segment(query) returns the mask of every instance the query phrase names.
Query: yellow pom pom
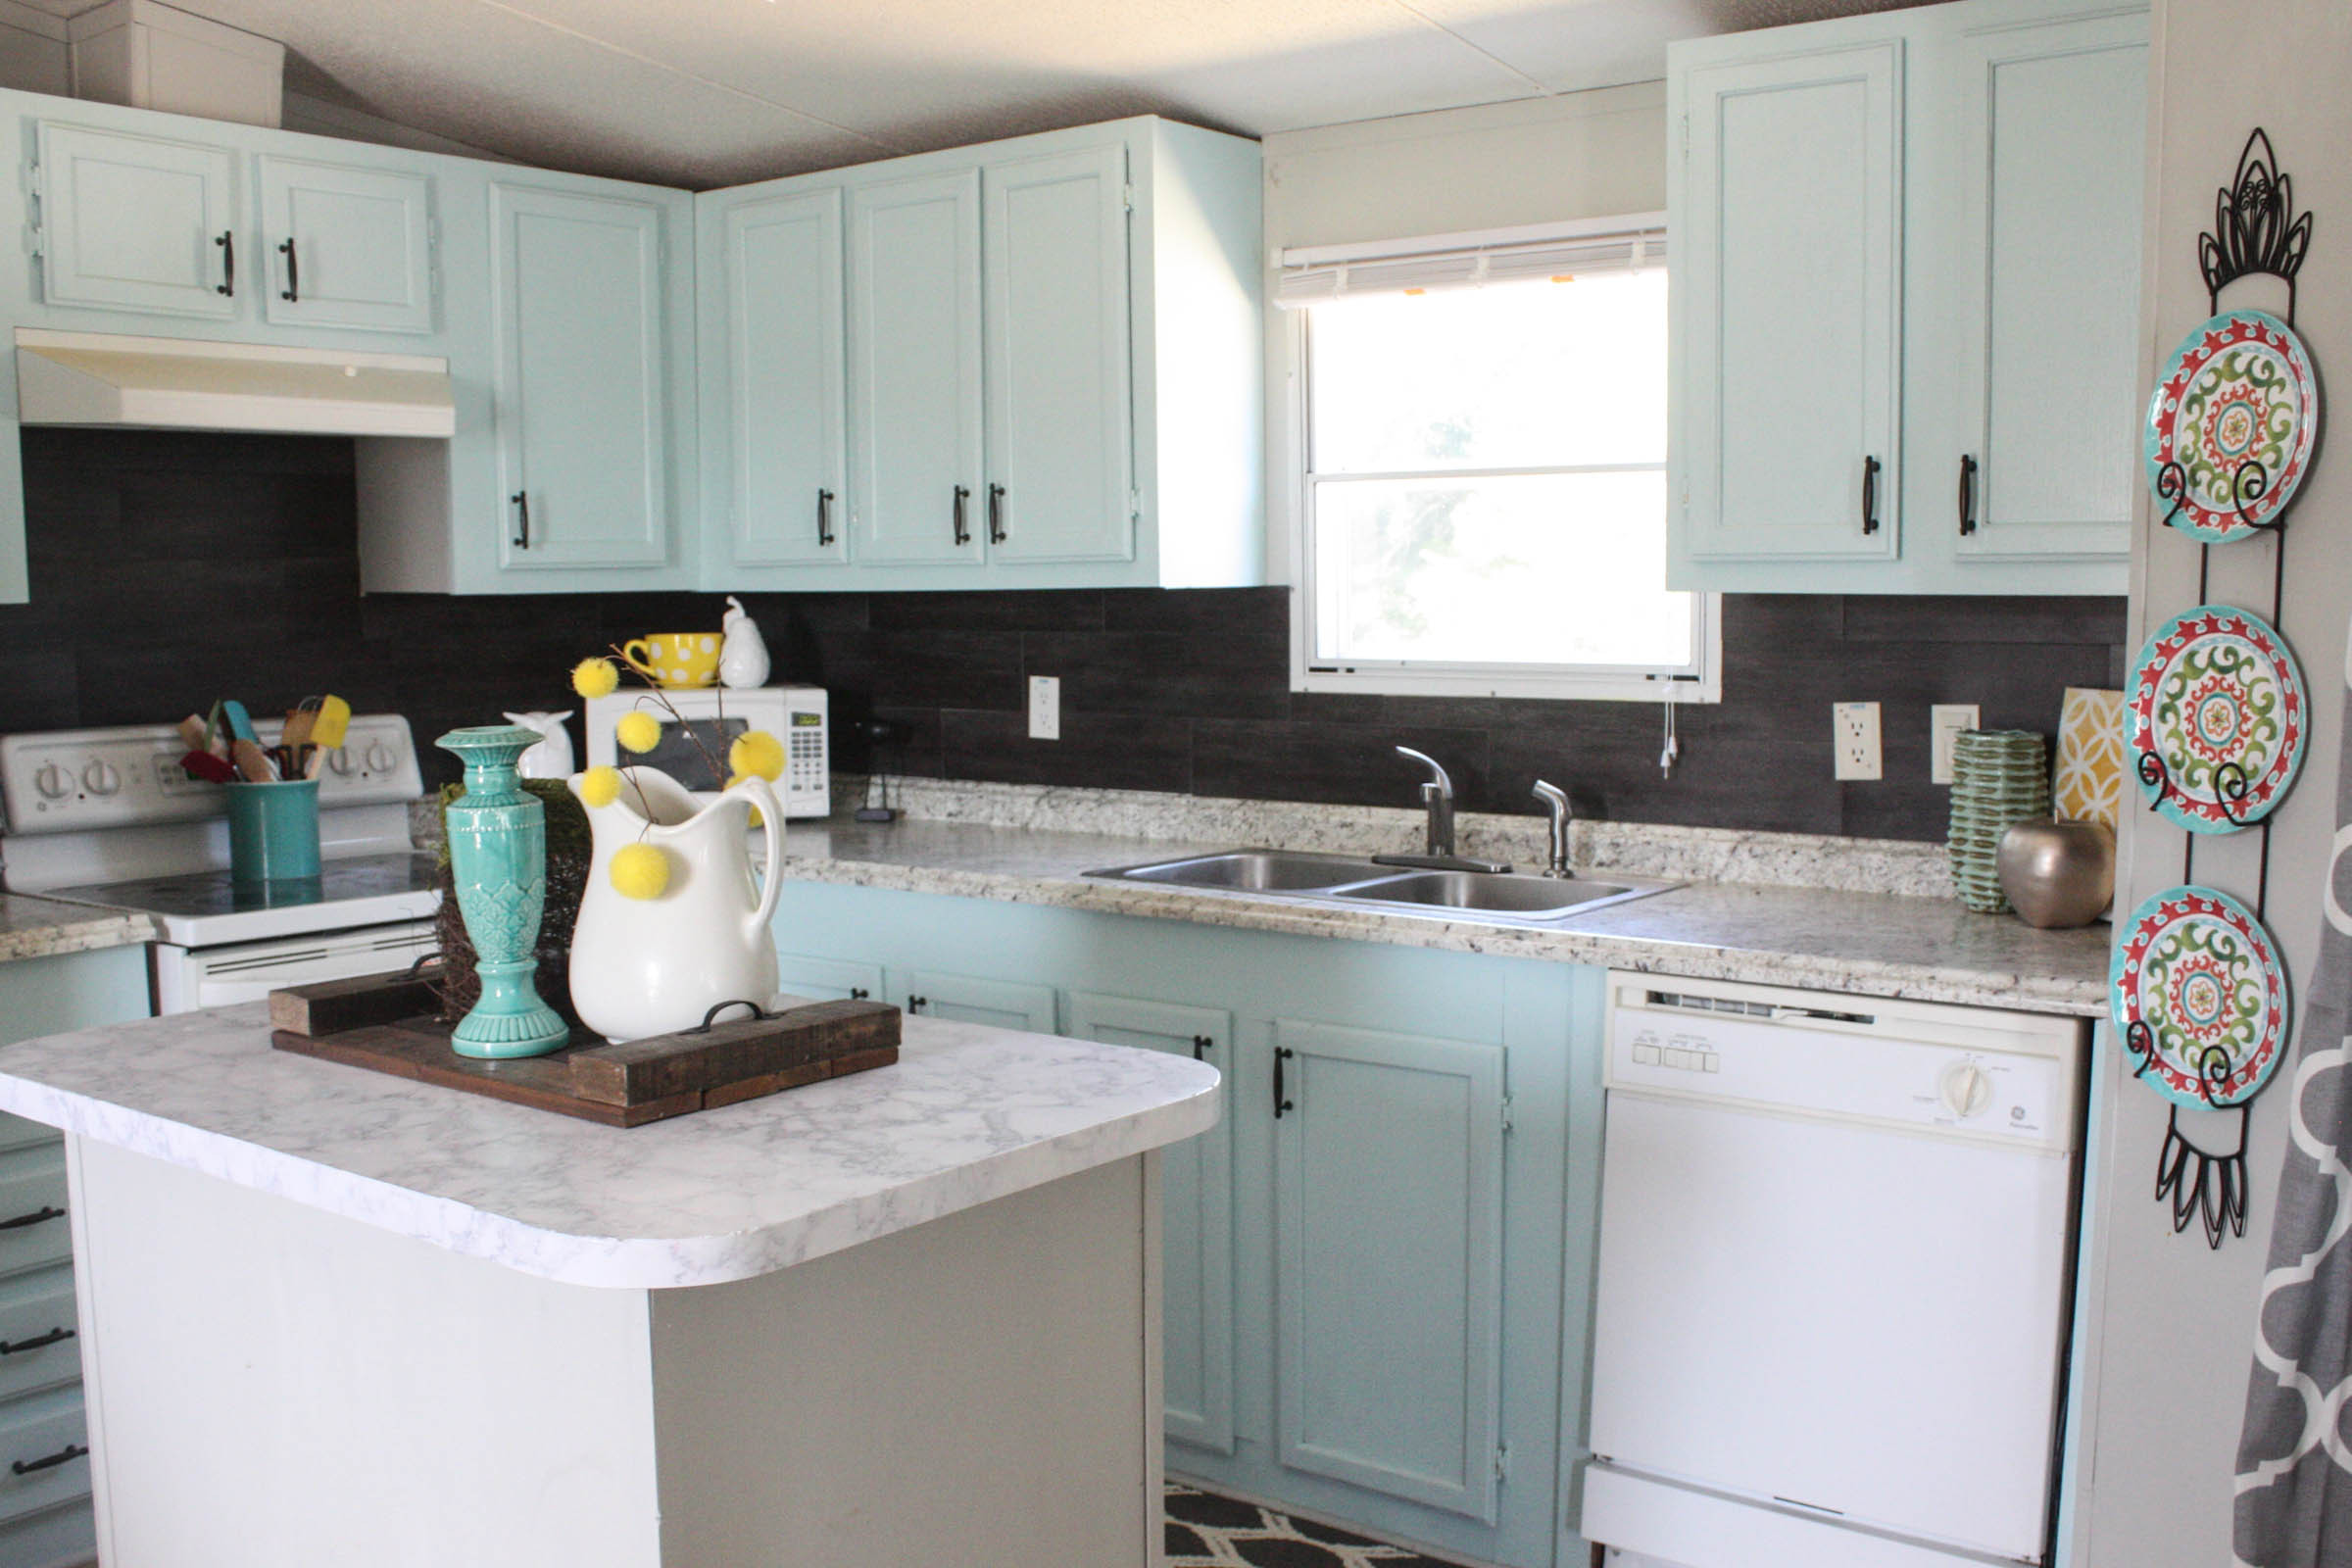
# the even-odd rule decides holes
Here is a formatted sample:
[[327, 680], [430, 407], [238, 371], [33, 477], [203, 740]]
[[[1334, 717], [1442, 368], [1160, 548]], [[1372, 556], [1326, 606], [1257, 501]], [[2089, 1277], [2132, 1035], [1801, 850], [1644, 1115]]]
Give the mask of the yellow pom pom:
[[658, 900], [665, 891], [671, 874], [667, 854], [658, 846], [640, 842], [621, 847], [613, 856], [610, 870], [611, 885], [622, 896], [638, 900]]
[[619, 745], [630, 752], [642, 754], [651, 751], [661, 741], [661, 724], [653, 713], [641, 711], [633, 711], [622, 716], [615, 724], [615, 737]]
[[618, 686], [618, 670], [611, 660], [603, 657], [592, 657], [579, 662], [572, 671], [571, 680], [574, 691], [583, 698], [598, 698], [612, 694]]
[[[763, 814], [757, 805], [750, 807], [748, 817], [748, 826], [758, 828], [763, 825]], [[750, 776], [744, 773], [738, 772], [726, 780], [723, 788], [730, 790]]]
[[589, 768], [581, 777], [579, 795], [585, 806], [599, 808], [612, 804], [619, 795], [623, 781], [617, 769], [607, 764]]
[[771, 782], [781, 777], [786, 761], [784, 746], [772, 733], [751, 729], [736, 739], [729, 749], [729, 765], [739, 774], [754, 774]]

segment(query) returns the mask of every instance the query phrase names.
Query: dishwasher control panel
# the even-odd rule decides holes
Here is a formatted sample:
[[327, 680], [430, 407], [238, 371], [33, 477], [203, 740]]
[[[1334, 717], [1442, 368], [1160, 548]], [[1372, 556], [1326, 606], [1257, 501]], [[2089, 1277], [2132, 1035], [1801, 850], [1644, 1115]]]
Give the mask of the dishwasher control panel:
[[2068, 1019], [2015, 1031], [1978, 1023], [2013, 1015], [1956, 1013], [1947, 1028], [1906, 1006], [1903, 1017], [1856, 1007], [1853, 999], [1802, 996], [1795, 1002], [1695, 994], [1661, 982], [1612, 990], [1605, 1084], [1612, 1089], [1739, 1104], [1793, 1114], [1855, 1120], [2055, 1150], [2074, 1147], [2081, 1026]]

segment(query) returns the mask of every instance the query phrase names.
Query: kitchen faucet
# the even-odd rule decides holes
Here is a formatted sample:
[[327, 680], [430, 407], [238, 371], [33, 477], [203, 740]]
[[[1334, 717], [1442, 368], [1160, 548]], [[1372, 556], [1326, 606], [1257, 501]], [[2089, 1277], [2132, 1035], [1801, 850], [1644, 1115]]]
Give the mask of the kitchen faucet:
[[1549, 814], [1547, 861], [1542, 874], [1555, 878], [1569, 878], [1575, 875], [1570, 866], [1570, 804], [1565, 791], [1545, 780], [1537, 779], [1532, 794], [1547, 806]]
[[1505, 873], [1511, 869], [1507, 863], [1464, 858], [1455, 854], [1454, 794], [1450, 778], [1445, 767], [1430, 756], [1400, 744], [1394, 749], [1400, 756], [1425, 765], [1433, 776], [1421, 786], [1426, 814], [1425, 851], [1420, 855], [1377, 855], [1371, 858], [1377, 863], [1433, 869]]

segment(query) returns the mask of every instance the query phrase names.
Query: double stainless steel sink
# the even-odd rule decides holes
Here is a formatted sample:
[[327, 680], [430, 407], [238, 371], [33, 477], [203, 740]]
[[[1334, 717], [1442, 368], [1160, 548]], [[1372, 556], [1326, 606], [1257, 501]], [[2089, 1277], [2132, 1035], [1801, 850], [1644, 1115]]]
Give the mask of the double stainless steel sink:
[[1594, 879], [1455, 869], [1416, 869], [1382, 864], [1367, 858], [1296, 851], [1244, 849], [1228, 852], [1087, 872], [1090, 877], [1302, 901], [1338, 906], [1368, 906], [1408, 912], [1460, 914], [1496, 923], [1537, 924], [1667, 891], [1679, 883], [1623, 877]]

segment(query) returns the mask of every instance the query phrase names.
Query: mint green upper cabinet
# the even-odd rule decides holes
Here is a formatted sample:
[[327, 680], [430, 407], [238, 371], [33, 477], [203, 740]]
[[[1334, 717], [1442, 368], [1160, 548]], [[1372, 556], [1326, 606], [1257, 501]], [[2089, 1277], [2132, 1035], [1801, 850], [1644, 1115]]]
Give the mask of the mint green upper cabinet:
[[1503, 1055], [1500, 1048], [1282, 1019], [1274, 1027], [1283, 1084], [1276, 1130], [1278, 1439], [1282, 1463], [1492, 1523], [1496, 1516], [1500, 1395]]
[[991, 165], [984, 171], [988, 516], [989, 547], [999, 562], [1127, 560], [1133, 551], [1126, 149], [1109, 145], [1070, 154]]
[[508, 571], [662, 564], [668, 548], [666, 339], [662, 274], [662, 207], [652, 201], [497, 181], [491, 187], [498, 490], [506, 499], [501, 564]]
[[705, 346], [715, 362], [705, 368], [706, 385], [715, 382], [718, 395], [705, 405], [705, 440], [726, 463], [713, 493], [732, 497], [727, 523], [735, 562], [758, 565], [842, 562], [848, 535], [842, 191], [822, 189], [731, 207], [703, 236], [713, 252], [706, 269], [707, 285], [725, 290], [724, 336]]
[[242, 295], [259, 286], [259, 257], [237, 254], [240, 212], [237, 154], [223, 146], [43, 122], [39, 128], [39, 229], [43, 300], [50, 305], [219, 319], [237, 318]]
[[1963, 203], [1952, 252], [1962, 263], [1957, 314], [1961, 405], [1953, 429], [1958, 451], [1926, 449], [1956, 478], [1963, 462], [1973, 463], [1973, 512], [1951, 517], [1961, 556], [1989, 560], [2125, 557], [2140, 469], [2135, 433], [2140, 408], [2135, 281], [2139, 271], [2148, 18], [2141, 13], [2032, 25], [1967, 29], [1954, 40]]
[[979, 170], [971, 168], [857, 188], [850, 193], [850, 521], [855, 557], [863, 564], [979, 564], [984, 557], [981, 490], [984, 483]]
[[1894, 556], [1899, 532], [1903, 44], [1887, 39], [1695, 69], [1679, 78], [1682, 155], [1673, 204], [1673, 335], [1679, 346], [1679, 454], [1685, 553], [1696, 560], [1883, 561]]
[[274, 325], [329, 327], [420, 334], [433, 330], [432, 182], [427, 175], [265, 155], [258, 160], [264, 256], [256, 262], [269, 270], [262, 289], [266, 318]]

